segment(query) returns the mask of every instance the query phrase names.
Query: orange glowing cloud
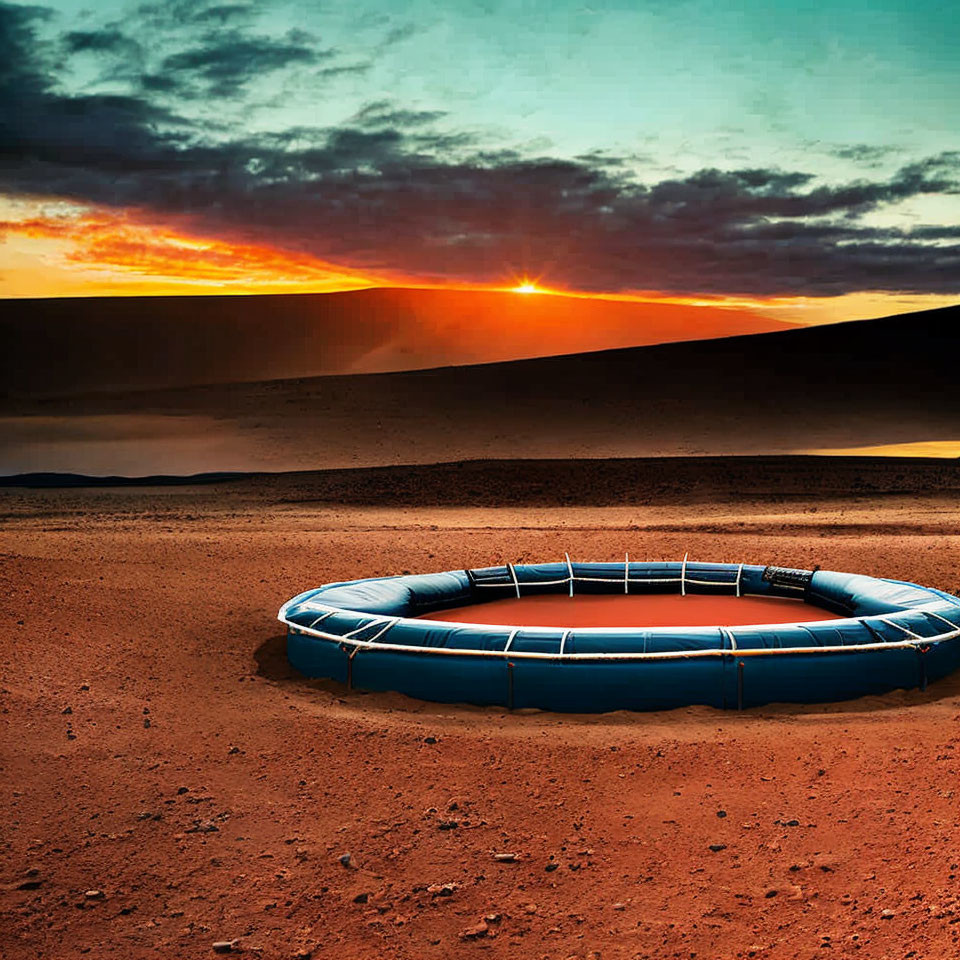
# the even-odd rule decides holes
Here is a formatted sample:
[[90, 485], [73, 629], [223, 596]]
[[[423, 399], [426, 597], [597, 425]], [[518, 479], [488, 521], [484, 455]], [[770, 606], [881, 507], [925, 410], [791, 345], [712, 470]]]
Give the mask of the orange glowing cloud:
[[45, 262], [47, 283], [33, 295], [50, 295], [49, 284], [65, 279], [61, 273], [89, 280], [92, 292], [104, 293], [104, 286], [115, 284], [119, 293], [183, 292], [319, 292], [362, 288], [377, 284], [379, 280], [300, 252], [277, 249], [270, 246], [195, 235], [169, 226], [138, 219], [134, 214], [86, 210], [78, 215], [42, 215], [0, 220], [0, 240], [16, 255], [18, 245], [31, 247], [35, 256]]

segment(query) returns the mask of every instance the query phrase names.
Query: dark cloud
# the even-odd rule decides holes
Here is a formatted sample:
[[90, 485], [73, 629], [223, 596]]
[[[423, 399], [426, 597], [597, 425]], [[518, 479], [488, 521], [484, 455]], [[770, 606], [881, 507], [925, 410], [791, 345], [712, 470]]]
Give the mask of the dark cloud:
[[[589, 153], [576, 160], [526, 157], [513, 150], [480, 152], [466, 135], [430, 128], [421, 114], [381, 100], [342, 128], [302, 128], [213, 140], [214, 131], [194, 127], [156, 100], [147, 81], [138, 96], [66, 95], [33, 32], [42, 10], [0, 3], [0, 47], [10, 53], [0, 63], [0, 190], [9, 194], [55, 196], [86, 203], [143, 209], [204, 232], [276, 245], [373, 271], [393, 270], [418, 276], [499, 282], [526, 271], [546, 282], [586, 290], [656, 289], [682, 292], [828, 295], [860, 290], [960, 293], [960, 238], [952, 228], [922, 227], [909, 231], [868, 226], [862, 216], [907, 198], [960, 191], [960, 153], [946, 153], [906, 165], [888, 178], [824, 185], [805, 172], [760, 168], [710, 169], [649, 184], [638, 182], [627, 164]], [[299, 33], [275, 41], [231, 31], [175, 55], [171, 68], [223, 88], [289, 65], [318, 67], [316, 46]]]
[[869, 166], [876, 166], [893, 154], [901, 152], [897, 147], [889, 146], [860, 144], [838, 146], [831, 151], [832, 155], [842, 159], [850, 160]]
[[237, 4], [218, 4], [211, 6], [195, 5], [191, 13], [192, 22], [201, 23], [218, 22], [221, 26], [236, 20], [245, 20], [249, 18], [252, 12], [251, 5], [235, 3]]
[[210, 96], [230, 97], [250, 81], [295, 65], [314, 65], [333, 56], [335, 51], [319, 49], [315, 38], [303, 31], [293, 30], [280, 39], [267, 36], [252, 36], [238, 31], [208, 35], [201, 43], [166, 57], [162, 62], [159, 73], [185, 79], [203, 81]]
[[382, 50], [402, 42], [416, 35], [423, 28], [416, 24], [412, 22], [396, 26], [390, 29], [379, 44], [379, 48]]
[[256, 15], [256, 7], [251, 3], [234, 3], [212, 2], [208, 0], [160, 0], [160, 2], [147, 2], [137, 6], [135, 19], [161, 28], [182, 27], [196, 25], [222, 25], [252, 22]]
[[326, 67], [316, 71], [316, 76], [325, 79], [331, 78], [343, 75], [362, 75], [368, 73], [374, 64], [370, 62], [359, 63]]
[[440, 120], [447, 116], [446, 111], [431, 111], [403, 109], [387, 99], [368, 103], [352, 117], [351, 121], [359, 126], [368, 128], [385, 127], [409, 128], [431, 124]]
[[85, 31], [72, 31], [65, 34], [63, 40], [68, 53], [107, 53], [122, 54], [130, 51], [132, 47], [138, 49], [140, 45], [114, 27], [99, 30]]

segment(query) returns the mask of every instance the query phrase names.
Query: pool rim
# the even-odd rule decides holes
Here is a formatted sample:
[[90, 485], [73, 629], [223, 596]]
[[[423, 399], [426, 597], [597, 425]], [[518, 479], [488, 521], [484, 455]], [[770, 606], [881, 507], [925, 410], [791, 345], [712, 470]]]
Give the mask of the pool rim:
[[[288, 634], [302, 635], [351, 647], [350, 659], [363, 649], [426, 656], [455, 656], [493, 659], [574, 662], [600, 662], [691, 659], [718, 657], [751, 657], [870, 652], [882, 650], [914, 649], [919, 652], [960, 637], [960, 626], [927, 606], [953, 605], [960, 615], [960, 600], [946, 593], [911, 582], [859, 574], [840, 574], [869, 582], [913, 588], [929, 595], [929, 603], [903, 609], [891, 604], [890, 609], [882, 613], [857, 616], [844, 616], [816, 621], [818, 627], [851, 628], [860, 625], [876, 636], [878, 626], [892, 627], [904, 634], [904, 639], [788, 647], [737, 647], [736, 632], [747, 630], [783, 631], [803, 622], [693, 627], [670, 626], [585, 627], [527, 626], [435, 620], [422, 616], [396, 616], [372, 613], [310, 599], [327, 589], [403, 579], [412, 580], [446, 574], [456, 575], [466, 571], [458, 570], [332, 582], [299, 594], [281, 606], [276, 618], [287, 626]], [[565, 639], [571, 634], [676, 636], [679, 629], [715, 631], [730, 647], [671, 650], [564, 652]], [[577, 577], [568, 554], [564, 556], [569, 576], [555, 581], [519, 582], [514, 564], [506, 564], [519, 598], [521, 586], [548, 586], [569, 583], [572, 594], [575, 582], [597, 579], [607, 583], [629, 583], [679, 582], [682, 595], [687, 585], [736, 586], [736, 596], [767, 594], [741, 592], [742, 573], [748, 565], [714, 562], [704, 565], [738, 571], [736, 582], [702, 581], [686, 576], [689, 556], [684, 554], [679, 577], [630, 579], [630, 566], [670, 566], [667, 561], [632, 562], [625, 556], [625, 579]], [[399, 623], [424, 629], [435, 628], [509, 633], [506, 645], [501, 650], [382, 642], [378, 639]], [[525, 634], [563, 634], [557, 652], [511, 649], [511, 642], [521, 630]], [[952, 628], [938, 634], [923, 636], [893, 619], [909, 614], [925, 614]], [[317, 624], [336, 614], [368, 619], [362, 625], [343, 634], [317, 629]], [[309, 626], [289, 620], [287, 613], [295, 607], [311, 609], [321, 614]], [[380, 628], [368, 639], [352, 636], [372, 628]], [[592, 566], [606, 567], [611, 564], [597, 561]], [[817, 571], [786, 571], [814, 575]], [[784, 568], [766, 566], [763, 570], [780, 570]], [[578, 567], [590, 567], [591, 562], [582, 562]], [[502, 588], [510, 584], [497, 583]]]

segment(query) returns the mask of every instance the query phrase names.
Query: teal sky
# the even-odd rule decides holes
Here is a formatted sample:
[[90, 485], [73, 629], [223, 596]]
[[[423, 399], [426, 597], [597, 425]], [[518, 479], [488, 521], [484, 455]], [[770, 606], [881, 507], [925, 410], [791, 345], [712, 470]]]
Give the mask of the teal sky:
[[[280, 38], [293, 28], [309, 31], [339, 53], [331, 66], [365, 66], [365, 72], [315, 77], [293, 69], [262, 79], [254, 93], [233, 108], [255, 129], [343, 123], [370, 101], [390, 99], [409, 109], [448, 112], [438, 127], [475, 132], [491, 146], [570, 157], [600, 150], [635, 155], [638, 169], [687, 171], [717, 163], [806, 163], [811, 172], [848, 173], [865, 163], [892, 169], [906, 156], [921, 156], [953, 148], [960, 125], [960, 75], [955, 43], [960, 31], [960, 8], [952, 4], [882, 0], [812, 3], [610, 2], [432, 2], [354, 4], [340, 0], [330, 3], [260, 3], [250, 19], [259, 31]], [[60, 2], [49, 4], [63, 15], [48, 27], [89, 29], [114, 21], [137, 30], [131, 4]], [[154, 52], [188, 43], [190, 30], [168, 28], [153, 35]], [[101, 63], [77, 64], [72, 76], [86, 87], [103, 73]], [[868, 147], [859, 160], [842, 156], [853, 147]], [[109, 81], [96, 84], [97, 89], [123, 86]], [[202, 103], [188, 111], [204, 116]]]
[[960, 207], [960, 6], [913, 0], [718, 3], [702, 0], [591, 2], [492, 0], [413, 0], [409, 2], [178, 0], [139, 3], [60, 0], [30, 6], [0, 1], [0, 31], [14, 54], [0, 80], [0, 98], [16, 105], [10, 150], [22, 160], [0, 176], [0, 192], [9, 200], [37, 195], [113, 209], [135, 208], [188, 221], [197, 229], [310, 253], [346, 267], [438, 280], [490, 282], [522, 270], [572, 289], [831, 295], [869, 290], [946, 294], [960, 292]]

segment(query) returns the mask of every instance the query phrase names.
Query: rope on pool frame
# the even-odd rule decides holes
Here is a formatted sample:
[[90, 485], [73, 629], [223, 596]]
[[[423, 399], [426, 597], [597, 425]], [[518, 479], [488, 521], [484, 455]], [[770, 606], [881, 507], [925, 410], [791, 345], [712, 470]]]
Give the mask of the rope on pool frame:
[[881, 622], [900, 630], [912, 638], [918, 640], [924, 640], [925, 638], [904, 626], [886, 617], [877, 617]]
[[334, 610], [329, 610], [328, 612], [324, 613], [309, 624], [309, 627], [312, 629], [319, 623], [332, 616], [338, 611]]
[[563, 632], [560, 641], [559, 649], [559, 653], [562, 657], [565, 652], [565, 647], [567, 639], [571, 631], [568, 629]]
[[514, 565], [508, 562], [507, 566], [512, 578], [515, 588], [517, 598], [520, 598], [521, 595], [519, 582]]
[[402, 618], [400, 617], [375, 617], [364, 624], [342, 635], [341, 639], [353, 639], [359, 633], [368, 628], [380, 623], [384, 623], [384, 626], [375, 634], [371, 637], [364, 640], [358, 640], [358, 642], [367, 643], [374, 643], [381, 637]]
[[960, 629], [960, 625], [954, 623], [941, 615], [931, 611], [922, 611], [928, 616], [934, 617], [942, 622], [955, 629]]

